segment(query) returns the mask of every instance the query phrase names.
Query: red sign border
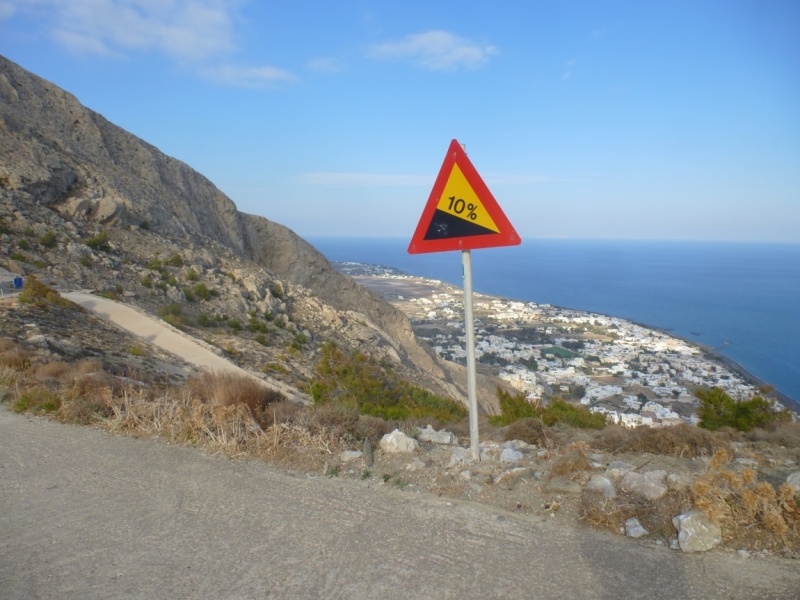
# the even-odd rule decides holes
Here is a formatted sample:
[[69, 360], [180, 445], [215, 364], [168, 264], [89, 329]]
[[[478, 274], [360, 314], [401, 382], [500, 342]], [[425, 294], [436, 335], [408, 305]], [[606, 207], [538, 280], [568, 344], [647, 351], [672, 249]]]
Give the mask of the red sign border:
[[[517, 233], [460, 145], [457, 140], [452, 139], [445, 158], [419, 222], [408, 248], [408, 254], [415, 254], [509, 246], [519, 245], [522, 241]], [[432, 220], [454, 164], [458, 165], [468, 182], [499, 230], [499, 233], [433, 240], [423, 240]]]

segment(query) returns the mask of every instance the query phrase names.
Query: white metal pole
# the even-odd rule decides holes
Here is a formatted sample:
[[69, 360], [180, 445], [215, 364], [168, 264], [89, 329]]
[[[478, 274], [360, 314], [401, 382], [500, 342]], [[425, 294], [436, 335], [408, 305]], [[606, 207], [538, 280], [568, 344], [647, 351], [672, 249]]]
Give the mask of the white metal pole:
[[468, 392], [471, 452], [473, 460], [480, 461], [477, 395], [474, 323], [472, 300], [472, 271], [470, 250], [462, 250], [462, 260], [464, 291], [464, 328], [466, 336], [466, 351], [468, 382]]

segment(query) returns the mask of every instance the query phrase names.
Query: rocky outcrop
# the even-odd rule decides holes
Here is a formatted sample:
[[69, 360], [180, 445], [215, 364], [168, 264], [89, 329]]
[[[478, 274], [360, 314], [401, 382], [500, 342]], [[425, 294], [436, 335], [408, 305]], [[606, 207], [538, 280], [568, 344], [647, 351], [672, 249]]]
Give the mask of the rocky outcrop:
[[[416, 340], [406, 315], [332, 268], [323, 255], [289, 229], [259, 216], [240, 213], [234, 203], [201, 174], [108, 121], [101, 115], [81, 105], [77, 98], [0, 56], [0, 190], [20, 201], [46, 205], [69, 219], [123, 227], [147, 222], [152, 232], [201, 249], [212, 241], [223, 245], [242, 257], [257, 262], [280, 278], [308, 288], [336, 310], [360, 313], [375, 329], [382, 342], [392, 347], [401, 363], [418, 373], [421, 386], [464, 400], [466, 376], [464, 368], [443, 362], [427, 345]], [[479, 378], [479, 401], [485, 412], [497, 412], [493, 383]]]

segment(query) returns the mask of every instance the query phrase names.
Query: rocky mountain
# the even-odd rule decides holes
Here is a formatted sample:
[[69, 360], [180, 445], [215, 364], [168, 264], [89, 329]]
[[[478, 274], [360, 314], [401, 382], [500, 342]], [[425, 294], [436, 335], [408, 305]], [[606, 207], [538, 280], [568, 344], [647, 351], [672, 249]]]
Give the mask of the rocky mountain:
[[[59, 283], [123, 290], [119, 296], [153, 313], [167, 302], [182, 303], [190, 299], [180, 288], [181, 276], [225, 291], [212, 307], [227, 317], [296, 310], [305, 328], [327, 312], [333, 312], [318, 332], [304, 330], [318, 339], [329, 338], [355, 346], [364, 345], [378, 356], [400, 366], [407, 375], [426, 388], [464, 401], [466, 380], [465, 368], [442, 360], [425, 343], [417, 339], [405, 314], [333, 269], [325, 257], [291, 230], [260, 216], [245, 214], [204, 176], [86, 108], [72, 95], [0, 56], [0, 215], [8, 232], [0, 251], [10, 256], [15, 252], [13, 234], [54, 231], [59, 237], [56, 249], [34, 243], [25, 265], [11, 259], [11, 270], [25, 269], [52, 277]], [[153, 256], [164, 256], [180, 253], [183, 271], [169, 273], [165, 262], [158, 274], [165, 286], [144, 285]], [[495, 381], [480, 377], [479, 401], [486, 412], [496, 413]], [[104, 253], [89, 249], [81, 241], [102, 231], [111, 242]], [[274, 283], [287, 290], [287, 298], [275, 297]], [[231, 282], [220, 274], [233, 274]], [[314, 357], [308, 355], [304, 371]]]

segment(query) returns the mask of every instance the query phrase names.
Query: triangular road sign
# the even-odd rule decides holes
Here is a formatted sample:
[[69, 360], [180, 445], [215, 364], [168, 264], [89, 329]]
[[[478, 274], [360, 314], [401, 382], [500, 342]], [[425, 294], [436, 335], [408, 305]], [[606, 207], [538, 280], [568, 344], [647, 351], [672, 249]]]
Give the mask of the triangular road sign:
[[456, 139], [452, 141], [408, 249], [411, 254], [519, 245], [521, 240]]

